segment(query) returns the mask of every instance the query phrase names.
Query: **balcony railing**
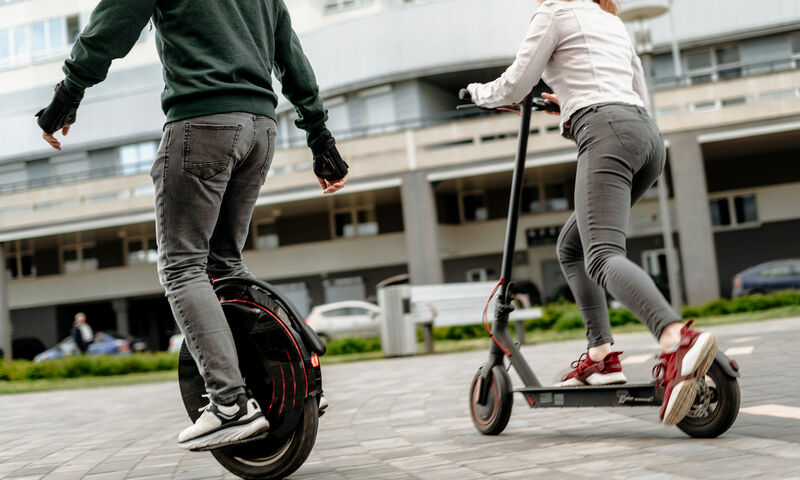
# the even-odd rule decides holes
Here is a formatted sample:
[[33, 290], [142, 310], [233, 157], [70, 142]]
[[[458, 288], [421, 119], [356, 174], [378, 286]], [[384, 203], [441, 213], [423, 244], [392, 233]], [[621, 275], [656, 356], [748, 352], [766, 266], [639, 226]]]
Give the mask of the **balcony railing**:
[[[333, 132], [345, 150], [350, 146], [350, 156], [358, 161], [391, 157], [392, 161], [405, 160], [406, 144], [401, 132], [413, 131], [418, 168], [441, 165], [456, 153], [464, 161], [475, 160], [490, 154], [494, 157], [513, 153], [516, 123], [508, 120], [506, 115], [474, 109], [446, 112], [390, 123], [367, 125]], [[718, 113], [751, 108], [759, 104], [772, 106], [777, 101], [790, 101], [800, 97], [800, 78], [797, 59], [782, 60], [742, 66], [742, 77], [697, 84], [688, 84], [689, 75], [683, 76], [679, 87], [660, 82], [655, 91], [656, 116], [663, 131], [672, 131], [696, 124], [707, 127], [721, 121]], [[131, 169], [143, 172], [149, 169], [150, 161], [137, 165], [119, 165], [0, 184], [0, 195], [70, 183], [122, 176]], [[278, 141], [279, 154], [272, 166], [271, 176], [281, 176], [284, 188], [294, 186], [282, 178], [295, 172], [307, 174], [309, 162], [304, 139], [292, 141], [284, 137]], [[557, 117], [547, 117], [534, 126], [532, 133], [549, 134], [548, 138], [558, 137]], [[535, 142], [532, 148], [538, 150], [564, 147], [565, 143], [555, 140], [544, 142]], [[730, 117], [736, 121], [746, 121], [749, 117], [738, 116]], [[381, 135], [380, 145], [369, 139]], [[786, 113], [797, 113], [790, 103]]]

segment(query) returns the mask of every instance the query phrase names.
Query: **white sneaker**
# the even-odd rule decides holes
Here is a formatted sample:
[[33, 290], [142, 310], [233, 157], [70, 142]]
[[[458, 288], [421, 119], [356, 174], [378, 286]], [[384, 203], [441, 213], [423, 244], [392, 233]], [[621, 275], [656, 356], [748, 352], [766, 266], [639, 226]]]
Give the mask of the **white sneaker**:
[[240, 394], [234, 404], [227, 406], [211, 402], [200, 410], [204, 411], [194, 424], [181, 432], [178, 437], [178, 446], [190, 450], [208, 450], [224, 446], [241, 441], [269, 429], [269, 424], [262, 412], [256, 400]]

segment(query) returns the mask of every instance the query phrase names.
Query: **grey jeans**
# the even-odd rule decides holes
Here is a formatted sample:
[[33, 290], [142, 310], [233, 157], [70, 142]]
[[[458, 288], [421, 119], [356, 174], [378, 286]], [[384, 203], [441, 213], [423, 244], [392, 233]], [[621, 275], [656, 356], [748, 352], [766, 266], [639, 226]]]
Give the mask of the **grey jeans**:
[[236, 349], [230, 329], [208, 279], [234, 275], [252, 276], [243, 263], [241, 253], [248, 234], [253, 210], [273, 157], [277, 124], [271, 118], [245, 113], [225, 113], [198, 117], [167, 124], [151, 173], [155, 188], [159, 280], [164, 287], [174, 316], [189, 349], [199, 368], [211, 399], [217, 403], [229, 403], [244, 391], [244, 382], [239, 369]]
[[666, 152], [662, 137], [655, 123], [643, 108], [622, 104], [608, 104], [588, 107], [577, 112], [571, 117], [572, 136], [579, 148], [575, 190], [575, 210], [562, 229], [556, 246], [562, 271], [579, 307], [585, 324], [589, 348], [613, 341], [604, 289], [621, 302], [645, 324], [658, 339], [665, 326], [680, 320], [647, 273], [626, 257], [626, 234], [630, 209], [658, 179], [665, 165]]

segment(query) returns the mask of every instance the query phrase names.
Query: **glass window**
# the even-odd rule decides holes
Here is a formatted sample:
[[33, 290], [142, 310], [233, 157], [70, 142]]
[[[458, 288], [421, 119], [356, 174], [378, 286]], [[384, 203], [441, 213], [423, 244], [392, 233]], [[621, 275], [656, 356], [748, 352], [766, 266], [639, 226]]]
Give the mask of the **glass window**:
[[32, 42], [34, 51], [46, 50], [47, 46], [46, 22], [39, 22], [32, 25]]
[[16, 256], [6, 259], [6, 278], [16, 278], [18, 275], [18, 268]]
[[775, 278], [787, 277], [792, 276], [792, 266], [788, 263], [780, 264], [767, 267], [759, 272], [758, 277]]
[[712, 62], [711, 51], [707, 50], [703, 51], [692, 53], [686, 55], [687, 63], [689, 70], [697, 70], [704, 69], [712, 67]]
[[352, 223], [352, 216], [350, 212], [345, 212], [335, 213], [334, 217], [335, 235], [337, 237], [351, 237], [355, 235], [355, 229]]
[[800, 35], [795, 35], [790, 37], [791, 50], [793, 55], [800, 55]]
[[145, 173], [149, 171], [155, 158], [158, 146], [156, 141], [142, 143], [123, 146], [119, 148], [119, 163], [122, 175], [130, 175], [134, 174]]
[[464, 221], [468, 222], [471, 221], [480, 221], [488, 219], [488, 208], [485, 194], [481, 193], [475, 193], [471, 194], [463, 194], [462, 198], [464, 217]]
[[9, 29], [0, 29], [0, 64], [4, 63], [4, 60], [10, 58], [11, 54], [11, 46], [9, 33]]
[[715, 53], [716, 53], [717, 65], [720, 66], [730, 64], [738, 64], [740, 61], [739, 51], [738, 46], [734, 45], [718, 48]]
[[275, 224], [269, 223], [271, 224], [259, 224], [256, 229], [257, 231], [256, 247], [259, 249], [266, 248], [275, 248], [279, 246], [279, 238]]
[[374, 210], [359, 210], [357, 213], [357, 218], [358, 222], [357, 227], [357, 233], [359, 236], [378, 235], [378, 224], [376, 220], [376, 216]]
[[153, 264], [157, 263], [158, 256], [155, 239], [151, 238], [128, 239], [128, 265], [147, 263], [145, 264]]
[[524, 187], [522, 191], [521, 210], [524, 213], [538, 213], [542, 211], [542, 206], [539, 194], [539, 187]]
[[566, 194], [566, 190], [564, 184], [556, 184], [554, 185], [549, 185], [545, 187], [545, 203], [548, 211], [561, 211], [569, 209], [569, 202]]
[[712, 221], [712, 225], [717, 226], [725, 226], [731, 224], [731, 219], [728, 198], [721, 198], [719, 199], [714, 199], [709, 201], [710, 210]]
[[68, 44], [73, 44], [77, 39], [80, 34], [79, 20], [78, 16], [72, 16], [66, 18], [66, 25], [67, 37], [66, 39]]
[[756, 204], [756, 200], [754, 195], [749, 195], [747, 196], [740, 196], [734, 197], [734, 204], [737, 224], [756, 222], [758, 221], [757, 209]]
[[28, 48], [26, 29], [25, 27], [18, 27], [13, 29], [14, 45], [14, 56], [18, 57], [22, 57], [26, 56]]

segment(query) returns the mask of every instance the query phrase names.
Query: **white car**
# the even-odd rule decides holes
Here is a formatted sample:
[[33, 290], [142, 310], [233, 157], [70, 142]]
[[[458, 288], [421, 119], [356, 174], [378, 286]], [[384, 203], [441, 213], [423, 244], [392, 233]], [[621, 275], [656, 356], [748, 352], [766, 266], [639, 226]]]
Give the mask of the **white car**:
[[377, 305], [367, 302], [353, 300], [320, 305], [312, 309], [305, 321], [326, 341], [336, 337], [368, 337], [380, 335], [380, 309]]

